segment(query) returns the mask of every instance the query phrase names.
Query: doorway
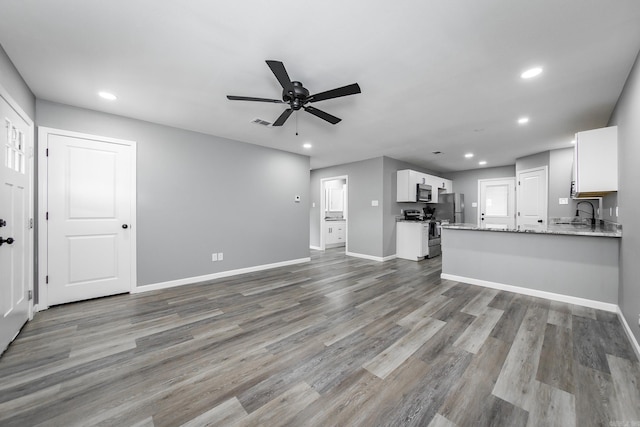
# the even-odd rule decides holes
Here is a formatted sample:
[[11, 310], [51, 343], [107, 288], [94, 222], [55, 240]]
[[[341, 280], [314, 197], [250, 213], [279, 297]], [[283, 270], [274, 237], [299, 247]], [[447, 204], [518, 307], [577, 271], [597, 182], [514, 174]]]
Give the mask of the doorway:
[[348, 251], [348, 176], [345, 175], [321, 179], [320, 184], [320, 250], [337, 247], [344, 247], [344, 251]]
[[515, 178], [500, 178], [494, 179], [478, 180], [479, 194], [478, 225], [480, 228], [501, 229], [511, 229], [515, 228]]
[[40, 215], [39, 264], [39, 309], [58, 304], [129, 292], [136, 284], [136, 184], [135, 180], [136, 150], [135, 142], [48, 128], [39, 128]]
[[33, 317], [33, 278], [34, 274], [33, 251], [33, 151], [33, 122], [0, 85], [0, 118], [4, 126], [0, 132], [0, 355], [4, 351], [19, 332], [24, 324]]

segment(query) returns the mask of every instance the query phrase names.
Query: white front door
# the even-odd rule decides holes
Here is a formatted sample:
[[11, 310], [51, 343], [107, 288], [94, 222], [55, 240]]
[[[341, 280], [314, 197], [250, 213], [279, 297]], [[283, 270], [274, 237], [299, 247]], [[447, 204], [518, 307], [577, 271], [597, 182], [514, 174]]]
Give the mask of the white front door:
[[46, 129], [42, 132], [48, 153], [46, 157], [48, 173], [47, 208], [47, 229], [48, 285], [47, 305], [52, 305], [128, 292], [132, 289], [135, 248], [135, 210], [134, 159], [135, 147], [132, 142]]
[[531, 229], [539, 228], [545, 226], [547, 222], [547, 195], [548, 191], [547, 182], [547, 166], [540, 168], [525, 170], [518, 173], [517, 220], [517, 224], [518, 228]]
[[31, 254], [32, 236], [30, 220], [31, 182], [32, 126], [19, 115], [0, 92], [0, 119], [3, 125], [0, 132], [0, 274], [0, 354], [4, 351], [30, 316], [31, 306], [29, 295], [32, 272]]
[[479, 180], [479, 198], [480, 204], [478, 214], [479, 214], [478, 223], [481, 228], [506, 229], [511, 229], [515, 228], [515, 178], [504, 178], [498, 179]]

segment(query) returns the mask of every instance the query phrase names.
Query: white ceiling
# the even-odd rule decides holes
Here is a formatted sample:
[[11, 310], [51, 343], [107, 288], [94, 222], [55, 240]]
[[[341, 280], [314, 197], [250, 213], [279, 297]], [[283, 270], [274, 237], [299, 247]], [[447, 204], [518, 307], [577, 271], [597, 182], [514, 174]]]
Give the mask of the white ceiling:
[[[198, 0], [180, 1], [158, 0], [0, 0], [0, 42], [37, 98], [107, 112], [312, 156], [312, 169], [385, 155], [442, 172], [478, 168], [478, 160], [487, 160], [487, 167], [514, 164], [517, 157], [567, 146], [576, 131], [605, 126], [640, 47], [640, 0], [397, 0]], [[281, 127], [265, 127], [250, 123], [255, 117], [273, 122], [284, 109], [284, 105], [226, 100], [225, 94], [279, 99], [282, 89], [265, 63], [266, 58], [283, 61], [292, 80], [300, 80], [313, 94], [356, 82], [362, 87], [362, 94], [319, 102], [312, 105], [344, 120], [334, 126], [302, 110], [293, 116]], [[541, 77], [522, 81], [519, 73], [536, 64], [545, 68]], [[116, 102], [103, 101], [95, 93], [106, 89], [119, 96]], [[531, 121], [522, 127], [515, 121], [525, 114]], [[302, 149], [304, 141], [314, 144], [311, 150]], [[465, 152], [474, 152], [474, 159], [464, 159]]]

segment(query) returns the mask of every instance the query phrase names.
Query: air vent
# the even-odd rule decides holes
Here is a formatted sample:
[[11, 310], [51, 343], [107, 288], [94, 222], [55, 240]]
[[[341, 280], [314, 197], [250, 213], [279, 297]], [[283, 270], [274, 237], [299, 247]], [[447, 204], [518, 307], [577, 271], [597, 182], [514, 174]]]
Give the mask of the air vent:
[[252, 124], [253, 123], [264, 126], [270, 126], [273, 124], [270, 122], [266, 121], [259, 118], [256, 118], [252, 120]]

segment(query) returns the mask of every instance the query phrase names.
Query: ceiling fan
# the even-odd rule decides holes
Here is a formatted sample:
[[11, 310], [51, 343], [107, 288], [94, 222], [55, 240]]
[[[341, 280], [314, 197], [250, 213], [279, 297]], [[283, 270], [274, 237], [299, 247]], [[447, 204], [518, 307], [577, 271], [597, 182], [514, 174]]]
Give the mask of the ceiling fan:
[[293, 111], [297, 111], [302, 109], [334, 125], [341, 121], [341, 119], [311, 106], [305, 104], [361, 93], [360, 86], [356, 83], [309, 96], [309, 92], [300, 81], [291, 81], [283, 63], [279, 61], [271, 60], [267, 60], [266, 62], [282, 87], [282, 100], [262, 98], [227, 95], [228, 100], [254, 101], [289, 104], [289, 109], [288, 107], [271, 126], [282, 126], [286, 121]]

